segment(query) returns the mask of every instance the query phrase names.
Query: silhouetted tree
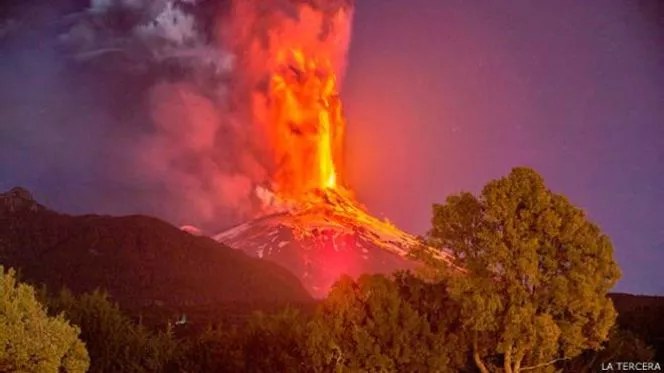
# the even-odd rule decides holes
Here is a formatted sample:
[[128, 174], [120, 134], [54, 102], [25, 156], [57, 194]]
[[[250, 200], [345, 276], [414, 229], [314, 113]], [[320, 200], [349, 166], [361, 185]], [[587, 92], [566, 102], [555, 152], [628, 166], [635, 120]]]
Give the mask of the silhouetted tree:
[[656, 352], [655, 360], [659, 361], [663, 361], [664, 357], [664, 324], [661, 319], [664, 314], [664, 302], [658, 303], [639, 305], [632, 309], [621, 312], [618, 318], [618, 322], [625, 331], [630, 331], [636, 336], [644, 342], [653, 347]]
[[46, 309], [37, 299], [34, 289], [30, 286], [16, 281], [15, 273], [11, 268], [6, 272], [0, 265], [0, 372], [42, 372], [47, 373], [72, 372], [83, 372], [87, 371], [90, 361], [84, 344], [79, 338], [80, 329], [72, 325], [60, 314], [52, 317], [48, 316]]
[[655, 354], [654, 349], [630, 331], [626, 331], [614, 326], [610, 332], [608, 340], [604, 342], [601, 350], [588, 350], [563, 365], [563, 371], [567, 372], [584, 373], [589, 373], [601, 371], [603, 365], [615, 362], [646, 362], [653, 361]]
[[529, 168], [514, 168], [508, 176], [488, 183], [477, 197], [467, 192], [450, 196], [443, 205], [434, 205], [433, 226], [428, 236], [430, 245], [451, 251], [457, 264], [468, 271], [465, 275], [450, 276], [448, 289], [451, 298], [459, 304], [461, 325], [470, 335], [474, 362], [481, 372], [489, 372], [493, 366], [501, 366], [505, 373], [516, 373], [526, 370], [550, 371], [556, 362], [578, 356], [584, 349], [600, 349], [617, 317], [612, 303], [606, 296], [621, 274], [613, 258], [613, 249], [609, 239], [596, 225], [588, 221], [583, 211], [573, 205], [564, 197], [548, 190], [539, 174]]
[[287, 308], [275, 314], [255, 313], [240, 327], [230, 327], [223, 325], [208, 328], [192, 343], [187, 348], [187, 352], [179, 365], [184, 371], [217, 373], [248, 372], [312, 372], [311, 368], [305, 349], [308, 321], [295, 310]]
[[242, 333], [235, 327], [228, 327], [224, 325], [218, 325], [214, 327], [210, 326], [202, 333], [199, 336], [195, 337], [184, 347], [185, 353], [180, 357], [179, 362], [180, 371], [185, 372], [231, 373], [244, 371], [244, 341]]
[[111, 302], [106, 293], [97, 291], [76, 296], [67, 290], [63, 290], [48, 303], [53, 309], [64, 313], [71, 322], [79, 326], [82, 331], [81, 337], [86, 343], [92, 362], [89, 372], [159, 372], [164, 371], [166, 366], [175, 359], [177, 345], [170, 331], [156, 332], [150, 331], [141, 324], [137, 324], [121, 312], [117, 304]]

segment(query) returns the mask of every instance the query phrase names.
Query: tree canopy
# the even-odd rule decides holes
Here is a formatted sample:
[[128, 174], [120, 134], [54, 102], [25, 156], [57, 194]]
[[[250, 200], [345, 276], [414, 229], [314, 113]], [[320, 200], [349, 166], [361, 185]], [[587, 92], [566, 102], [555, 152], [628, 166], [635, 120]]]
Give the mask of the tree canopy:
[[86, 372], [89, 366], [89, 357], [84, 344], [79, 338], [79, 328], [70, 324], [62, 314], [49, 318], [45, 307], [37, 299], [34, 288], [29, 285], [21, 283], [16, 280], [15, 272], [11, 269], [6, 272], [0, 265], [0, 372], [34, 372], [55, 373], [64, 372], [71, 373]]
[[151, 331], [141, 324], [137, 324], [122, 312], [117, 304], [113, 302], [105, 292], [99, 291], [74, 295], [68, 289], [64, 289], [57, 295], [48, 299], [49, 308], [61, 312], [70, 320], [82, 329], [81, 337], [87, 345], [92, 362], [89, 372], [126, 372], [130, 373], [151, 372], [161, 372], [175, 359], [176, 351], [176, 343], [170, 330], [160, 331]]
[[424, 309], [419, 309], [408, 301], [414, 301], [416, 296], [408, 298], [402, 294], [405, 282], [398, 283], [391, 278], [381, 275], [363, 275], [357, 281], [345, 276], [337, 282], [315, 316], [312, 324], [308, 343], [314, 365], [322, 371], [411, 372], [455, 372], [459, 361], [455, 358], [454, 349], [457, 343], [452, 343], [446, 338], [452, 338], [446, 331], [431, 325]]
[[[615, 326], [616, 313], [607, 293], [620, 276], [609, 238], [580, 209], [546, 187], [541, 176], [529, 168], [515, 168], [508, 176], [489, 182], [478, 194], [460, 193], [433, 207], [432, 228], [420, 247], [412, 251], [413, 257], [425, 260], [426, 270], [419, 273], [399, 272], [392, 275], [364, 275], [359, 278], [341, 277], [318, 307], [288, 308], [278, 314], [245, 314], [204, 330], [200, 321], [217, 313], [192, 307], [192, 323], [164, 326], [164, 320], [144, 324], [125, 314], [103, 291], [77, 294], [64, 290], [55, 296], [42, 295], [49, 312], [39, 302], [32, 287], [17, 282], [14, 272], [0, 269], [0, 372], [107, 372], [173, 372], [186, 371], [227, 372], [442, 372], [477, 371], [506, 373], [568, 371], [589, 372], [608, 361], [645, 361], [653, 358], [660, 334], [655, 326], [661, 307], [650, 303], [621, 308], [620, 328]], [[451, 253], [455, 267], [439, 261], [431, 252], [431, 246]], [[172, 309], [157, 311], [170, 321]]]
[[586, 349], [600, 349], [615, 321], [616, 313], [607, 293], [621, 275], [614, 260], [611, 242], [580, 208], [575, 207], [564, 196], [554, 193], [546, 187], [541, 176], [530, 168], [515, 168], [505, 177], [489, 182], [477, 196], [466, 192], [448, 197], [445, 203], [433, 205], [432, 228], [428, 235], [428, 244], [452, 252], [456, 264], [468, 271], [466, 275], [449, 277], [448, 292], [461, 308], [460, 320], [470, 336], [474, 363], [484, 373], [500, 368], [506, 373], [552, 369], [555, 362], [576, 356]]

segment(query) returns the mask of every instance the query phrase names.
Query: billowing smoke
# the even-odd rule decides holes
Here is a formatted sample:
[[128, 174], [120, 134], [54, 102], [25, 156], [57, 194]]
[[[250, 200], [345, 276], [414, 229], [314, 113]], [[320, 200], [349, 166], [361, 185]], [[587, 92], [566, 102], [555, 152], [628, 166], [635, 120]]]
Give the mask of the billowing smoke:
[[[65, 58], [67, 70], [123, 78], [100, 82], [96, 92], [107, 90], [98, 101], [115, 103], [96, 109], [97, 102], [70, 106], [83, 115], [90, 127], [80, 140], [93, 148], [103, 148], [112, 162], [100, 171], [109, 179], [140, 189], [142, 201], [175, 223], [187, 223], [217, 229], [260, 213], [260, 203], [256, 191], [270, 186], [271, 178], [279, 167], [278, 161], [270, 157], [270, 144], [265, 135], [265, 107], [269, 100], [266, 83], [276, 67], [275, 53], [287, 46], [312, 51], [330, 59], [338, 74], [342, 76], [349, 39], [352, 5], [349, 0], [284, 0], [280, 1], [258, 0], [92, 0], [87, 9], [70, 13], [54, 22], [58, 37], [53, 50]], [[66, 128], [52, 125], [50, 130], [68, 136]], [[47, 120], [40, 125], [46, 130], [49, 125]], [[64, 83], [58, 86], [65, 90], [70, 88]], [[122, 80], [130, 82], [122, 89]]]

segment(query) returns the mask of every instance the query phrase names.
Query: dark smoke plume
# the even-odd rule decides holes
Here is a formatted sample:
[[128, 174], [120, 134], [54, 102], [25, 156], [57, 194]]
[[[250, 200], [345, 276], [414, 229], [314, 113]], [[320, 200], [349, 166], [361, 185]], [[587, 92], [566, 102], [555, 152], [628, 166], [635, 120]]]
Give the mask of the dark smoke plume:
[[[270, 177], [278, 166], [269, 156], [270, 144], [262, 132], [261, 111], [267, 100], [265, 83], [274, 67], [273, 51], [289, 43], [327, 53], [342, 75], [350, 33], [351, 5], [350, 1], [247, 0], [227, 1], [197, 0], [95, 0], [82, 4], [74, 0], [56, 7], [46, 1], [4, 9], [0, 26], [0, 52], [3, 56], [0, 67], [0, 155], [3, 160], [0, 169], [4, 183], [23, 184], [48, 197], [46, 202], [73, 212], [152, 213], [178, 224], [189, 223], [216, 230], [261, 212], [255, 187], [270, 186]], [[5, 190], [13, 185], [1, 185]]]

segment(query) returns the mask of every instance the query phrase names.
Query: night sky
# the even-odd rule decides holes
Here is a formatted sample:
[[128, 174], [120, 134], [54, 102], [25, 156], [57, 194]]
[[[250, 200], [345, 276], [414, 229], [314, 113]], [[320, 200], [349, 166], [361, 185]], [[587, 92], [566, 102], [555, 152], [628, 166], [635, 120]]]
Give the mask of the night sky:
[[[357, 0], [352, 44], [343, 89], [344, 102], [348, 118], [346, 180], [373, 214], [389, 218], [398, 226], [414, 234], [424, 234], [430, 227], [431, 204], [443, 202], [447, 195], [464, 190], [476, 192], [489, 180], [506, 175], [512, 167], [526, 165], [542, 173], [549, 188], [565, 195], [584, 210], [612, 239], [623, 276], [615, 291], [664, 295], [664, 212], [664, 33], [662, 5], [654, 1], [521, 1]], [[158, 213], [169, 201], [151, 198], [152, 207], [145, 204], [154, 191], [144, 186], [128, 188], [132, 181], [108, 177], [110, 171], [95, 160], [103, 158], [118, 159], [125, 156], [112, 146], [123, 129], [112, 123], [125, 122], [132, 116], [121, 99], [110, 112], [57, 110], [77, 104], [82, 97], [103, 101], [107, 97], [88, 94], [88, 82], [67, 90], [53, 51], [38, 48], [41, 35], [31, 36], [35, 46], [5, 57], [0, 50], [0, 164], [0, 191], [19, 184], [27, 187], [47, 206], [70, 213]], [[131, 83], [118, 81], [116, 89], [124, 95]], [[115, 162], [115, 176], [123, 169]], [[43, 108], [35, 111], [34, 101]]]
[[477, 193], [488, 180], [506, 175], [513, 166], [531, 166], [543, 175], [549, 188], [565, 195], [584, 210], [612, 239], [623, 277], [615, 290], [628, 292], [664, 294], [664, 148], [664, 44], [661, 6], [657, 14], [656, 2], [610, 1], [533, 1], [486, 2], [410, 0], [406, 1], [362, 0], [357, 5], [351, 53], [344, 88], [349, 123], [348, 144], [349, 179], [370, 211], [384, 215], [406, 230], [420, 234], [428, 229], [432, 202], [443, 202], [447, 195], [465, 190]]

